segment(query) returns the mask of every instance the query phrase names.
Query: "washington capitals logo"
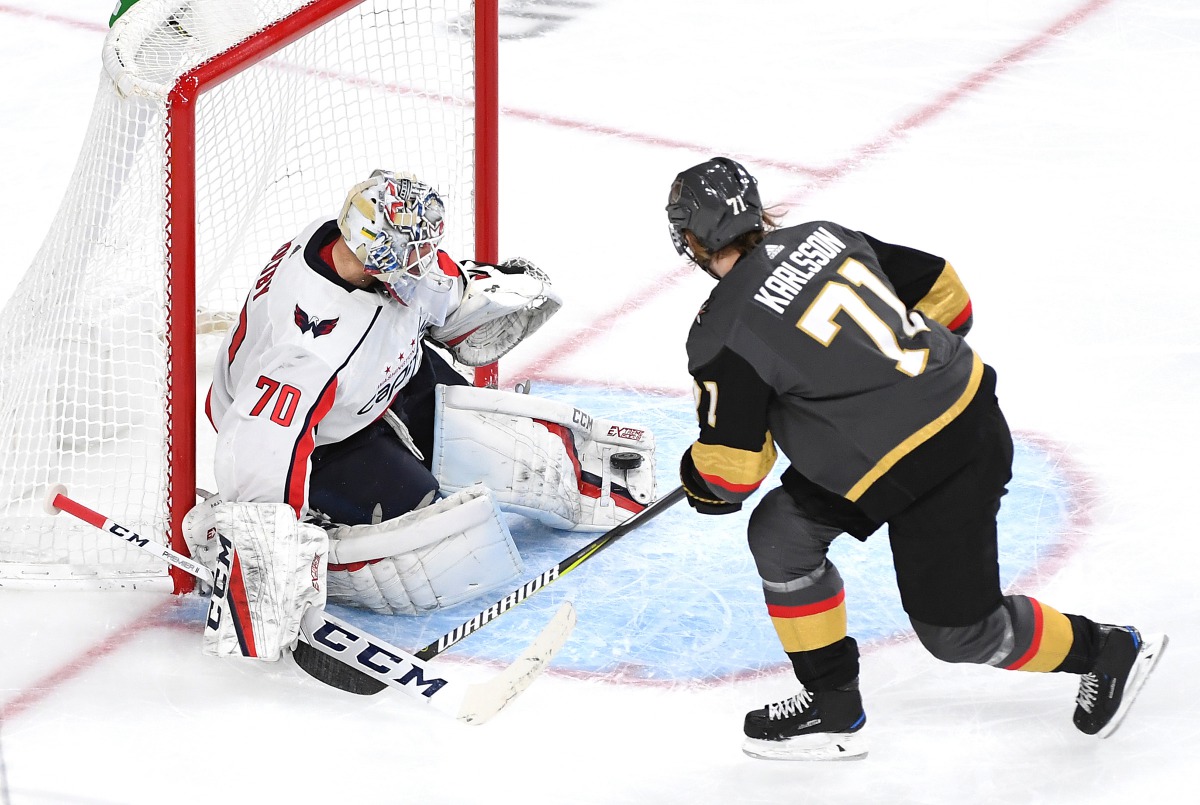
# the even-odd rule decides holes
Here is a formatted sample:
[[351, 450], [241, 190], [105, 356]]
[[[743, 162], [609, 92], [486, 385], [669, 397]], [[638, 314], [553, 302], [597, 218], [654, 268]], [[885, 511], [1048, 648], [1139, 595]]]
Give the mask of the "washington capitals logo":
[[339, 319], [337, 318], [322, 320], [311, 317], [296, 304], [294, 315], [294, 319], [295, 323], [302, 333], [311, 331], [314, 338], [331, 333], [336, 326]]

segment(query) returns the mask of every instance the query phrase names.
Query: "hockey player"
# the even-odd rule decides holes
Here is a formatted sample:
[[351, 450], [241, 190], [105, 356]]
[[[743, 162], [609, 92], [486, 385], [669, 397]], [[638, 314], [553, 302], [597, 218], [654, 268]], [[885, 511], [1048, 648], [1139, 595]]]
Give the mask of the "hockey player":
[[[415, 614], [472, 598], [515, 580], [523, 567], [500, 505], [560, 528], [601, 530], [641, 509], [653, 496], [653, 442], [607, 437], [611, 423], [585, 416], [568, 405], [469, 386], [459, 372], [424, 343], [428, 339], [468, 366], [491, 364], [543, 324], [562, 304], [544, 271], [520, 258], [498, 266], [454, 260], [438, 247], [444, 233], [444, 205], [437, 191], [411, 174], [377, 171], [350, 190], [336, 220], [317, 220], [280, 248], [261, 271], [219, 353], [205, 410], [218, 433], [215, 469], [218, 494], [195, 508], [184, 523], [193, 554], [213, 567], [216, 579], [203, 643], [206, 653], [273, 660], [295, 643], [304, 609], [333, 601], [388, 614]], [[632, 450], [648, 461], [622, 483], [597, 468], [616, 450]]]
[[1082, 674], [1073, 721], [1080, 731], [1105, 737], [1115, 730], [1167, 643], [1167, 638], [1060, 612], [1032, 597], [1002, 594], [999, 581], [996, 517], [1011, 474], [1013, 443], [995, 395], [996, 375], [963, 340], [972, 324], [971, 302], [953, 267], [943, 259], [822, 220], [782, 228], [761, 206], [756, 179], [734, 160], [715, 158], [680, 172], [672, 185], [666, 210], [675, 247], [719, 282], [692, 324], [686, 346], [697, 397], [699, 437], [683, 455], [680, 471], [689, 503], [701, 514], [735, 513], [769, 474], [779, 449], [790, 462], [779, 487], [766, 492], [750, 516], [747, 539], [762, 580], [767, 610], [802, 688], [796, 695], [746, 714], [744, 752], [757, 758], [842, 759], [866, 755], [857, 644], [848, 633], [842, 578], [826, 554], [842, 532], [863, 540], [887, 523], [900, 597], [917, 637], [929, 652], [943, 661], [986, 664], [1002, 669]]

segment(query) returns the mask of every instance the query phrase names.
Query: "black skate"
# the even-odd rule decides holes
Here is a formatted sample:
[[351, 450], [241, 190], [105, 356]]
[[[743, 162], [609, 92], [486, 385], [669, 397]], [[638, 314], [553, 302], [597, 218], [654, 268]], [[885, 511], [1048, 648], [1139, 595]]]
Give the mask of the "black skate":
[[1099, 656], [1092, 670], [1081, 677], [1074, 719], [1075, 726], [1084, 733], [1105, 739], [1115, 732], [1150, 673], [1157, 663], [1168, 642], [1167, 635], [1151, 635], [1144, 637], [1134, 627], [1100, 625], [1104, 638]]
[[868, 748], [861, 733], [866, 719], [858, 689], [811, 692], [802, 687], [800, 694], [748, 713], [745, 719], [744, 731], [747, 737], [743, 745], [743, 752], [753, 757], [765, 759], [794, 760], [840, 760], [861, 759], [867, 755]]

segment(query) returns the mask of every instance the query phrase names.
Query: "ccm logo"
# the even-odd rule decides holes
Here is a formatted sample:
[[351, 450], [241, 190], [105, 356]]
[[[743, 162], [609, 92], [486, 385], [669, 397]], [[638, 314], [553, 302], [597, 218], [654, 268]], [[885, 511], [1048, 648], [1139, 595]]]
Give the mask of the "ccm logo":
[[608, 430], [608, 436], [614, 436], [625, 439], [642, 442], [645, 430], [614, 425]]
[[372, 642], [368, 636], [350, 631], [354, 627], [326, 622], [312, 633], [311, 639], [332, 650], [342, 662], [363, 672], [373, 672], [376, 678], [385, 678], [405, 686], [411, 686], [427, 698], [433, 696], [449, 682], [445, 679], [436, 677], [425, 679], [428, 669], [413, 662], [405, 659]]

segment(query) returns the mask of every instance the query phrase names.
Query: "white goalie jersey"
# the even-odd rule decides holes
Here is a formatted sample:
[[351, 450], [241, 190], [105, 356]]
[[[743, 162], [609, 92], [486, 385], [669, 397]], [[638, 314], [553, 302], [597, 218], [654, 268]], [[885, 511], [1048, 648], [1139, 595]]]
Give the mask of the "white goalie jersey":
[[[419, 368], [427, 335], [443, 344], [455, 358], [471, 366], [494, 361], [534, 331], [562, 305], [546, 274], [520, 258], [497, 267], [468, 261], [469, 275], [445, 251], [437, 253], [438, 284], [422, 279], [411, 298], [399, 303], [382, 290], [355, 288], [332, 270], [332, 247], [341, 234], [335, 221], [316, 221], [277, 251], [260, 273], [233, 328], [219, 351], [206, 411], [218, 433], [216, 479], [223, 500], [290, 504], [300, 517], [306, 512], [310, 458], [315, 447], [339, 442], [380, 418]], [[446, 291], [445, 276], [454, 280]]]
[[[341, 441], [378, 419], [420, 366], [423, 338], [430, 327], [440, 325], [461, 304], [463, 281], [446, 293], [421, 286], [407, 306], [396, 302], [383, 292], [355, 288], [333, 273], [330, 249], [340, 234], [334, 221], [317, 221], [279, 249], [259, 275], [238, 318], [219, 351], [206, 411], [218, 433], [216, 479], [223, 499], [244, 502], [287, 502], [300, 516], [306, 513], [310, 459], [314, 447]], [[454, 261], [441, 252], [439, 266], [443, 273], [461, 276]]]

